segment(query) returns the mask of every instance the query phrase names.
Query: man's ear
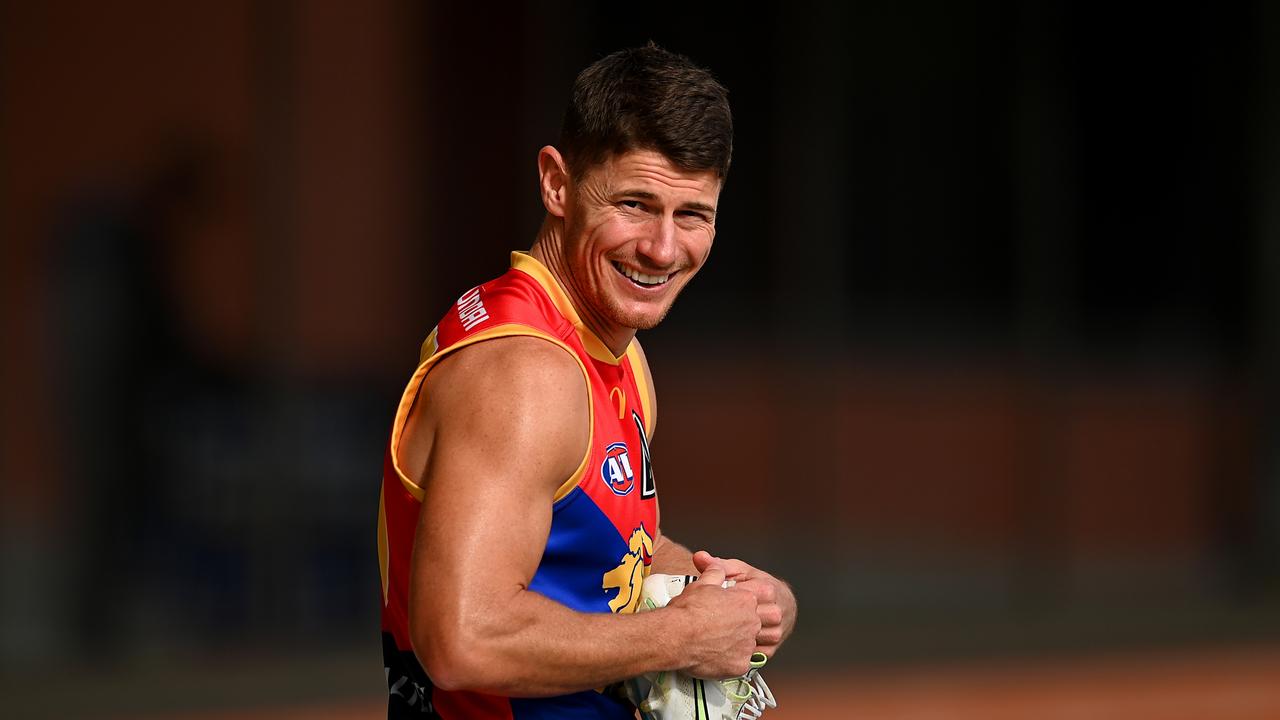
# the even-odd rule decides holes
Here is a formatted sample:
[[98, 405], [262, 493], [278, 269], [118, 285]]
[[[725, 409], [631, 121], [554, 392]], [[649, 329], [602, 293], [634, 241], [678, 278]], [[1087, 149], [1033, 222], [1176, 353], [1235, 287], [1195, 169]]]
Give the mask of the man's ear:
[[570, 180], [564, 159], [558, 150], [551, 145], [541, 148], [538, 155], [539, 183], [541, 197], [547, 212], [554, 216], [563, 218], [566, 213], [568, 187]]

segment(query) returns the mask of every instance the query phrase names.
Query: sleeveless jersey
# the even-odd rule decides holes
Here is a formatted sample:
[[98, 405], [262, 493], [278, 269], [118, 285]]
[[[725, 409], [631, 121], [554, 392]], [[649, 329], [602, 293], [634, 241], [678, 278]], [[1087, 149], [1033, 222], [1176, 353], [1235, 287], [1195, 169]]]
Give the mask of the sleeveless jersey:
[[411, 553], [423, 492], [397, 465], [398, 443], [406, 418], [428, 372], [444, 355], [477, 342], [516, 335], [540, 337], [567, 350], [578, 363], [589, 390], [591, 426], [587, 451], [577, 471], [552, 496], [552, 521], [542, 557], [528, 588], [581, 612], [633, 612], [638, 604], [642, 581], [648, 574], [656, 528], [656, 494], [647, 443], [651, 415], [649, 390], [635, 342], [618, 358], [581, 322], [568, 297], [548, 270], [531, 255], [516, 252], [509, 272], [462, 295], [423, 344], [420, 363], [401, 399], [385, 458], [378, 522], [378, 546], [383, 598], [382, 623], [384, 663], [389, 690], [388, 717], [468, 718], [634, 718], [634, 707], [610, 693], [595, 690], [548, 698], [508, 698], [463, 691], [447, 692], [434, 687], [412, 651], [408, 631], [408, 595]]

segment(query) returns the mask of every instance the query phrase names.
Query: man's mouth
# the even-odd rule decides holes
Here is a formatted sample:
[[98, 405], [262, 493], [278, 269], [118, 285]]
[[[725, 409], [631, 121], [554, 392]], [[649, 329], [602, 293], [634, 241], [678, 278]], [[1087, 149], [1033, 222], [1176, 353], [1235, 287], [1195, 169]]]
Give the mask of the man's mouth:
[[665, 284], [670, 278], [672, 273], [661, 275], [649, 275], [629, 268], [616, 261], [612, 261], [612, 265], [618, 272], [636, 284], [643, 287], [656, 287]]

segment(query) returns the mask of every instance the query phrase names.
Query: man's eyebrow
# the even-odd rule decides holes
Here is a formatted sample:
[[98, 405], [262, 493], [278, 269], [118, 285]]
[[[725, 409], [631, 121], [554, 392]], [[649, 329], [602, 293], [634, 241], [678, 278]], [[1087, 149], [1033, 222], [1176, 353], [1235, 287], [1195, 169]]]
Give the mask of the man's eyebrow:
[[716, 213], [716, 208], [706, 204], [698, 202], [690, 202], [682, 205], [682, 209], [699, 210], [715, 215]]
[[[621, 197], [631, 197], [648, 200], [653, 200], [657, 199], [656, 194], [645, 190], [635, 189], [623, 190], [617, 194]], [[681, 204], [681, 209], [703, 211], [714, 215], [716, 212], [716, 208], [701, 202], [694, 201]]]

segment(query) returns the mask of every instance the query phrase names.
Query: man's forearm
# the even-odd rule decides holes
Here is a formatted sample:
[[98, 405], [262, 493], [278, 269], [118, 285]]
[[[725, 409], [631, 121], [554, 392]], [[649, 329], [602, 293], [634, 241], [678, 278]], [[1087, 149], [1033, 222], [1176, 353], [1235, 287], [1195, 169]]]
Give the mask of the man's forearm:
[[438, 642], [445, 633], [421, 633], [425, 645], [415, 648], [429, 675], [443, 689], [467, 689], [514, 697], [533, 697], [557, 695], [601, 687], [623, 679], [658, 670], [678, 668], [683, 665], [681, 617], [675, 609], [639, 614], [579, 613], [533, 591], [522, 590], [501, 607], [481, 612], [482, 616], [464, 624], [471, 630], [454, 636], [450, 642]]
[[664, 534], [660, 534], [654, 548], [651, 572], [661, 573], [673, 575], [697, 575], [698, 571], [692, 560], [692, 552], [681, 544], [672, 540]]

